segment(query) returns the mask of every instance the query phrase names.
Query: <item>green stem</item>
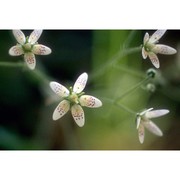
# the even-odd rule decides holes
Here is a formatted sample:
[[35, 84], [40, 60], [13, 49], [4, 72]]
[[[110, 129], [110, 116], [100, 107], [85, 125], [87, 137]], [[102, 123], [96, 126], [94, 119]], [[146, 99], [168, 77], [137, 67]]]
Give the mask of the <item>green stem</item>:
[[125, 72], [132, 75], [137, 77], [144, 78], [144, 76], [145, 78], [144, 73], [139, 72], [135, 70], [128, 68], [125, 66], [121, 65], [121, 66], [117, 64], [114, 64], [113, 67], [114, 68]]
[[8, 62], [0, 62], [0, 66], [11, 67], [25, 67], [29, 74], [30, 72], [31, 76], [33, 76], [40, 81], [45, 83], [48, 84], [49, 84], [48, 76], [47, 76], [43, 73], [40, 71], [36, 69], [32, 70], [28, 70], [30, 69], [26, 67], [28, 66], [23, 65], [25, 64], [21, 62], [18, 63]]
[[143, 80], [131, 88], [119, 97], [115, 100], [115, 102], [119, 102], [118, 101], [123, 99], [123, 98], [129, 94], [134, 91], [147, 81], [151, 78], [149, 77], [147, 77], [147, 78]]
[[123, 109], [130, 113], [136, 115], [134, 114], [138, 114], [136, 112], [124, 105], [119, 103], [118, 101], [122, 100], [123, 98], [134, 91], [138, 88], [143, 84], [148, 81], [149, 81], [150, 77], [147, 77], [147, 78], [143, 80], [137, 84], [135, 85], [119, 97], [115, 98], [117, 99], [111, 100], [113, 99], [103, 98], [114, 105]]
[[138, 113], [136, 112], [124, 105], [116, 102], [116, 100], [114, 100], [107, 98], [102, 98], [106, 101], [107, 101], [112, 104], [123, 109], [131, 114], [135, 115]]
[[5, 62], [0, 62], [0, 66], [13, 67], [23, 67], [24, 65], [24, 63], [19, 63]]
[[133, 30], [129, 33], [129, 34], [126, 40], [125, 39], [124, 48], [128, 48], [132, 41], [136, 35], [137, 31]]
[[131, 114], [136, 115], [138, 113], [134, 111], [128, 107], [122, 104], [118, 103], [115, 102], [114, 104], [118, 107], [119, 107], [125, 110]]
[[49, 85], [49, 81], [50, 83], [49, 78], [49, 77], [41, 71], [40, 71], [36, 69], [34, 70], [30, 70], [29, 73], [31, 73], [32, 77], [33, 76], [41, 82], [45, 83], [45, 84]]
[[123, 57], [133, 53], [137, 52], [141, 50], [141, 47], [132, 47], [134, 48], [124, 49], [123, 49], [119, 51], [111, 58], [105, 61], [105, 63], [99, 68], [98, 69], [98, 70], [91, 75], [91, 79], [94, 79], [103, 73], [107, 68], [107, 67], [111, 66], [116, 62]]

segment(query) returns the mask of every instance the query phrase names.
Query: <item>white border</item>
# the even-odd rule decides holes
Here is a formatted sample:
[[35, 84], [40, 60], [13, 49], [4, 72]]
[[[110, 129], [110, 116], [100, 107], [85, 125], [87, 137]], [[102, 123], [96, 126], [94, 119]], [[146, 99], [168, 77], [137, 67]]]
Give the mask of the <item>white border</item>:
[[[4, 180], [9, 179], [27, 180], [38, 179], [79, 179], [96, 179], [144, 179], [148, 180], [157, 179], [177, 179], [179, 173], [180, 151], [174, 151], [100, 151], [49, 151], [0, 151], [0, 170], [1, 168], [0, 178]], [[155, 0], [147, 1], [132, 1], [134, 0], [117, 1], [113, 0], [109, 1], [85, 1], [81, 0], [71, 1], [67, 0], [59, 1], [39, 1], [35, 0], [27, 1], [22, 1], [18, 0], [14, 1], [7, 0], [2, 2], [0, 14], [0, 29], [11, 29], [15, 28], [26, 29], [33, 29], [37, 28], [44, 29], [161, 29], [176, 29], [180, 28], [180, 23], [178, 22], [179, 14], [179, 6], [178, 1], [171, 1], [166, 4], [166, 1], [159, 1]]]
[[171, 0], [170, 2], [153, 0], [149, 1], [139, 0], [134, 1], [132, 0], [124, 0], [126, 1], [114, 0], [109, 1], [95, 0], [88, 1], [78, 0], [57, 0], [45, 1], [39, 0], [23, 1], [17, 0], [15, 1], [5, 0], [1, 6], [0, 17], [0, 28], [3, 29], [13, 29], [11, 28], [30, 29], [38, 28], [43, 29], [161, 29], [176, 29], [180, 28], [180, 23], [178, 22], [179, 14], [179, 6], [178, 1]]
[[144, 179], [148, 180], [157, 179], [176, 179], [179, 177], [179, 173], [180, 151], [0, 151], [0, 170], [1, 168], [0, 178], [4, 180], [16, 179], [20, 180], [45, 179], [64, 179], [76, 179], [80, 180], [105, 179], [114, 179], [112, 180], [121, 179]]

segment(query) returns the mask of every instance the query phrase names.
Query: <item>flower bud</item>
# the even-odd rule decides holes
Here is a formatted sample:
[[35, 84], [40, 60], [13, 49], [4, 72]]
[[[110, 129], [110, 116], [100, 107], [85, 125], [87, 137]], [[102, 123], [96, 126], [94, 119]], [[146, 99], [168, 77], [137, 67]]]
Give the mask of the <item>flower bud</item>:
[[155, 92], [156, 88], [156, 86], [154, 84], [150, 83], [148, 83], [146, 87], [147, 91], [152, 92], [152, 93]]
[[148, 77], [153, 78], [155, 78], [156, 74], [157, 73], [155, 69], [151, 68], [152, 69], [148, 69], [146, 73]]

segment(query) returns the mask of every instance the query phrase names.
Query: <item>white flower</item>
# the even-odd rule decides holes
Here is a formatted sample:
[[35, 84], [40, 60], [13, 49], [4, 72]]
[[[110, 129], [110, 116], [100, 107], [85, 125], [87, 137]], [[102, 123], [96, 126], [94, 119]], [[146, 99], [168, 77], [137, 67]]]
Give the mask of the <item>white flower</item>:
[[50, 82], [50, 86], [53, 91], [63, 99], [59, 104], [54, 111], [53, 116], [53, 120], [56, 120], [62, 117], [63, 116], [71, 109], [71, 112], [74, 119], [78, 126], [82, 127], [84, 125], [85, 121], [84, 111], [83, 110], [81, 106], [84, 106], [92, 108], [96, 108], [102, 106], [102, 102], [98, 99], [92, 96], [88, 95], [82, 95], [84, 94], [83, 89], [85, 88], [88, 77], [87, 73], [84, 73], [79, 76], [74, 85], [73, 88], [71, 86], [69, 90], [67, 88], [60, 84], [56, 82]]
[[159, 60], [157, 56], [158, 52], [160, 54], [171, 55], [176, 53], [177, 51], [173, 48], [166, 45], [161, 44], [157, 44], [159, 39], [163, 36], [166, 31], [167, 30], [156, 30], [152, 36], [150, 36], [147, 32], [144, 37], [142, 51], [142, 55], [143, 59], [146, 59], [147, 57], [148, 56], [152, 63], [156, 68], [159, 68], [160, 66]]
[[37, 41], [41, 35], [42, 34], [42, 30], [35, 30], [31, 33], [29, 37], [25, 37], [24, 33], [20, 30], [13, 30], [13, 34], [16, 39], [18, 43], [18, 44], [10, 48], [9, 53], [10, 55], [14, 56], [18, 56], [24, 54], [24, 59], [27, 64], [27, 65], [32, 71], [35, 67], [36, 63], [35, 54], [38, 55], [47, 55], [51, 53], [51, 49], [50, 48], [43, 45], [37, 43]]
[[153, 108], [149, 108], [151, 109], [148, 109], [142, 112], [137, 114], [136, 123], [138, 131], [139, 139], [140, 143], [143, 143], [144, 142], [145, 130], [144, 128], [146, 128], [152, 133], [158, 136], [162, 136], [163, 134], [161, 130], [150, 120], [150, 118], [154, 118], [162, 116], [170, 112], [169, 111], [169, 110], [164, 109], [160, 110], [154, 110], [152, 111]]

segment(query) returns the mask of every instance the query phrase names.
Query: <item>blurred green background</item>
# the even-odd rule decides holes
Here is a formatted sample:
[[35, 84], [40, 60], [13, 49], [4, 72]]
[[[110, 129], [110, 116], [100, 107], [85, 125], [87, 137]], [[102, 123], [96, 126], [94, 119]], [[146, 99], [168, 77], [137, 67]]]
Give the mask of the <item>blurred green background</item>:
[[[135, 117], [131, 114], [123, 109], [115, 106], [108, 102], [106, 98], [112, 99], [121, 95], [146, 77], [146, 71], [153, 66], [149, 59], [143, 60], [140, 51], [117, 58], [117, 65], [104, 68], [105, 64], [112, 61], [117, 52], [122, 52], [128, 48], [135, 47], [140, 47], [144, 34], [148, 31], [150, 35], [155, 31], [149, 30], [44, 30], [38, 42], [51, 48], [52, 54], [45, 56], [36, 56], [37, 63], [36, 68], [33, 72], [23, 67], [10, 67], [0, 66], [0, 149], [5, 150], [140, 150], [163, 149], [167, 150], [180, 149], [180, 116], [179, 112], [180, 106], [180, 64], [179, 53], [170, 56], [158, 55], [161, 67], [158, 71], [158, 76], [153, 82], [156, 86], [156, 91], [153, 93], [146, 90], [144, 85], [123, 98], [121, 102], [128, 107], [137, 112], [146, 108], [163, 109], [170, 109], [170, 114], [153, 120], [160, 128], [164, 132], [164, 137], [158, 137], [150, 133], [146, 129], [145, 141], [143, 145], [139, 143], [135, 122]], [[89, 76], [85, 92], [102, 100], [103, 104], [101, 108], [93, 109], [84, 107], [85, 115], [85, 126], [81, 128], [77, 126], [69, 111], [62, 119], [55, 121], [52, 120], [52, 115], [54, 110], [60, 101], [51, 90], [46, 80], [51, 81], [56, 81], [67, 87], [72, 86], [79, 75], [84, 72], [88, 72]], [[8, 54], [9, 49], [17, 43], [10, 30], [0, 30], [0, 62], [23, 62], [23, 56], [13, 57]], [[180, 32], [177, 30], [168, 30], [164, 36], [160, 39], [160, 43], [168, 45], [178, 49]], [[27, 37], [33, 30], [23, 30], [24, 33]]]

